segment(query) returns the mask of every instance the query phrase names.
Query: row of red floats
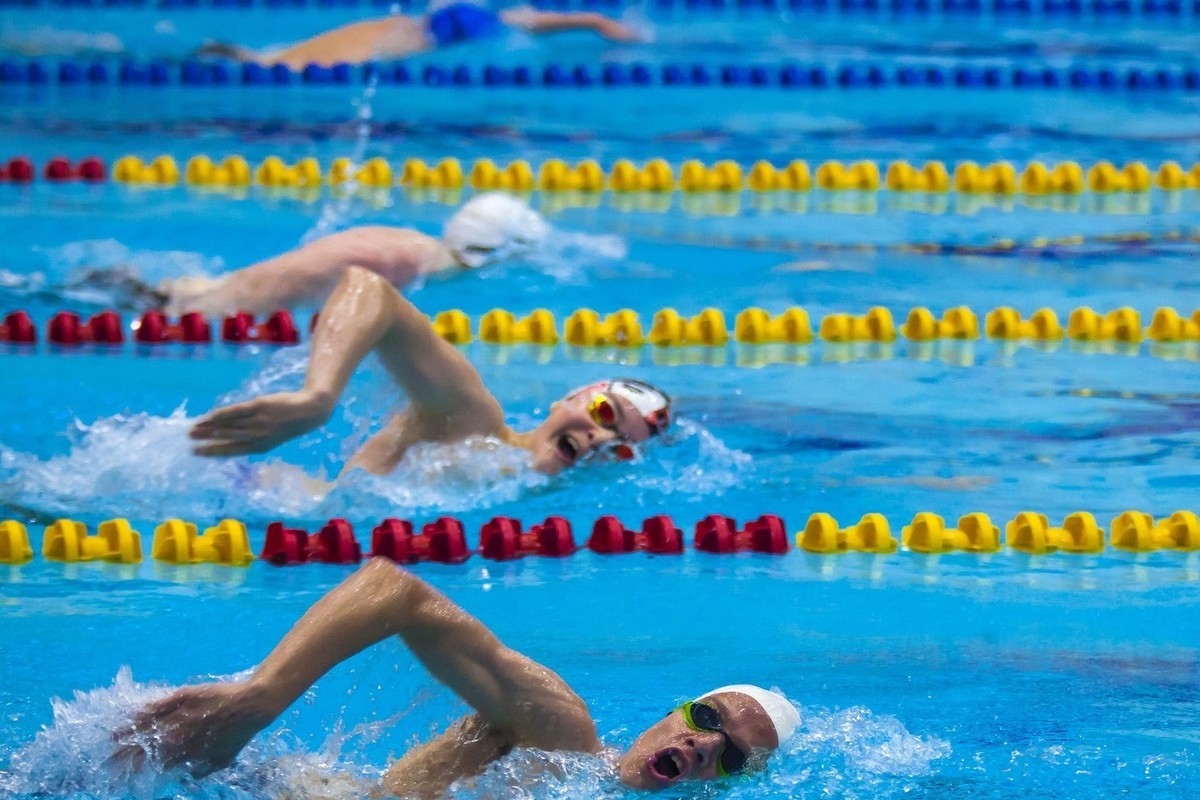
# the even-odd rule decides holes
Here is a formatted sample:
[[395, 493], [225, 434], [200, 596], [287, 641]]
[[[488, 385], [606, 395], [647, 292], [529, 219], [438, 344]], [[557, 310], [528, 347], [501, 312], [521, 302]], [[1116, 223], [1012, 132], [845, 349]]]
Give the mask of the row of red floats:
[[[63, 157], [53, 157], [45, 163], [40, 173], [44, 179], [57, 182], [79, 180], [90, 182], [102, 182], [106, 179], [108, 170], [104, 162], [98, 158], [90, 157], [73, 162]], [[0, 182], [6, 182], [23, 184], [32, 183], [38, 171], [32, 161], [26, 157], [20, 156], [9, 159], [6, 163], [0, 164]]]
[[[84, 321], [77, 313], [63, 311], [54, 315], [47, 323], [46, 336], [51, 343], [68, 346], [91, 344], [117, 345], [125, 342], [125, 327], [120, 315], [114, 311], [103, 311]], [[220, 341], [234, 344], [249, 343], [295, 344], [299, 343], [299, 333], [290, 312], [279, 310], [260, 323], [250, 313], [242, 312], [225, 317], [220, 324]], [[189, 312], [173, 322], [159, 311], [149, 311], [143, 315], [133, 329], [133, 339], [140, 344], [183, 343], [208, 343], [213, 341], [212, 325], [203, 314]], [[36, 344], [38, 337], [37, 328], [26, 311], [15, 311], [7, 315], [0, 327], [0, 342], [15, 344]]]
[[[388, 518], [372, 530], [369, 557], [382, 556], [399, 563], [429, 562], [455, 564], [467, 560], [474, 552], [468, 547], [463, 523], [455, 518], [442, 517], [417, 529], [407, 520]], [[365, 557], [351, 525], [346, 519], [334, 518], [312, 535], [305, 530], [285, 527], [281, 521], [269, 524], [261, 558], [278, 566], [308, 563], [353, 564]], [[526, 530], [518, 519], [499, 516], [482, 525], [478, 554], [487, 559], [505, 562], [527, 556], [566, 557], [578, 551], [570, 523], [562, 516], [552, 516]], [[786, 525], [778, 515], [763, 515], [739, 529], [733, 518], [711, 514], [695, 525], [694, 548], [699, 551], [718, 554], [742, 552], [785, 554], [790, 550]], [[658, 555], [678, 555], [684, 551], [683, 534], [670, 517], [658, 514], [644, 520], [639, 530], [630, 530], [614, 515], [605, 515], [596, 520], [583, 548], [606, 555], [642, 552]]]

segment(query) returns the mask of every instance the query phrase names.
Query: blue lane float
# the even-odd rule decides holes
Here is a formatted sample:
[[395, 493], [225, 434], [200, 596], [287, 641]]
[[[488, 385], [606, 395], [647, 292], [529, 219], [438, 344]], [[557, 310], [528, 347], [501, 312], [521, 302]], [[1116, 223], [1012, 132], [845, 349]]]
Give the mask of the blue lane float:
[[294, 85], [345, 86], [377, 83], [449, 89], [470, 87], [564, 89], [643, 87], [701, 87], [806, 89], [953, 88], [968, 90], [1046, 90], [1150, 92], [1177, 91], [1193, 92], [1200, 88], [1200, 68], [1122, 68], [1025, 66], [1007, 67], [958, 66], [954, 67], [858, 63], [832, 67], [794, 64], [776, 65], [735, 64], [718, 66], [671, 63], [654, 66], [642, 63], [589, 65], [553, 64], [542, 66], [458, 65], [413, 67], [404, 63], [339, 64], [331, 66], [309, 65], [297, 73], [282, 65], [243, 64], [189, 60], [178, 64], [161, 61], [64, 60], [56, 61], [0, 59], [0, 84], [79, 86], [277, 87]]
[[[1118, 17], [1135, 15], [1161, 17], [1200, 15], [1200, 0], [650, 0], [654, 8], [670, 11], [721, 11], [726, 9], [854, 14], [890, 13], [896, 14], [1011, 15], [1078, 16]], [[386, 9], [397, 6], [404, 11], [421, 11], [429, 4], [423, 0], [0, 0], [0, 8], [145, 9], [170, 10], [206, 9], [240, 9], [363, 8]], [[532, 0], [531, 5], [548, 10], [582, 9], [616, 11], [631, 3], [627, 0]]]

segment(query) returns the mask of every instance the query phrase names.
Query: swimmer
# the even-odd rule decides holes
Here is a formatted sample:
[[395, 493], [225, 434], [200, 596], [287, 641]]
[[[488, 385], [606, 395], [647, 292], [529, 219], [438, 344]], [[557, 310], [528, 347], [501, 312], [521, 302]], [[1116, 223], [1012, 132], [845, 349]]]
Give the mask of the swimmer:
[[[441, 240], [412, 229], [381, 226], [360, 226], [325, 236], [299, 248], [216, 278], [189, 276], [164, 280], [156, 287], [145, 284], [130, 268], [91, 269], [53, 292], [59, 296], [109, 300], [138, 312], [158, 308], [174, 316], [193, 311], [215, 317], [242, 311], [265, 315], [281, 308], [317, 307], [327, 298], [338, 281], [352, 265], [371, 271], [399, 290], [422, 278], [486, 267], [535, 249], [550, 233], [550, 224], [521, 200], [501, 193], [485, 193], [471, 199], [446, 222]], [[37, 294], [52, 294], [39, 286]]]
[[529, 7], [520, 7], [494, 12], [484, 5], [471, 2], [451, 2], [440, 7], [435, 6], [424, 16], [395, 15], [352, 23], [328, 31], [276, 52], [259, 52], [226, 43], [211, 43], [200, 48], [195, 54], [202, 57], [229, 58], [268, 65], [282, 64], [297, 72], [310, 64], [329, 66], [339, 63], [356, 64], [368, 61], [398, 59], [443, 47], [496, 37], [509, 27], [535, 34], [580, 30], [593, 32], [607, 39], [622, 42], [635, 42], [640, 38], [630, 27], [595, 12], [542, 12]]
[[629, 460], [635, 456], [635, 445], [664, 432], [671, 422], [671, 400], [663, 391], [641, 381], [622, 379], [600, 382], [574, 390], [553, 405], [546, 419], [531, 431], [518, 432], [505, 425], [503, 410], [465, 356], [438, 335], [427, 318], [380, 275], [357, 266], [347, 268], [321, 312], [313, 336], [304, 387], [298, 391], [268, 395], [213, 411], [194, 425], [189, 435], [200, 442], [194, 450], [198, 455], [219, 456], [261, 453], [317, 428], [328, 419], [357, 365], [373, 350], [409, 399], [409, 406], [398, 413], [347, 462], [342, 474], [358, 467], [376, 475], [393, 471], [410, 448], [422, 442], [456, 442], [475, 437], [489, 437], [530, 451], [534, 469], [550, 475], [590, 458]]
[[[312, 606], [246, 680], [186, 687], [138, 712], [129, 728], [117, 734], [119, 760], [138, 765], [148, 754], [166, 769], [185, 769], [198, 777], [225, 768], [257, 733], [263, 730], [331, 668], [368, 647], [396, 634], [430, 673], [474, 710], [440, 734], [406, 753], [387, 768], [381, 789], [392, 796], [439, 798], [455, 780], [480, 774], [487, 765], [517, 748], [598, 753], [603, 749], [587, 705], [555, 672], [504, 645], [484, 625], [427, 583], [385, 559], [375, 558]], [[712, 690], [681, 704], [635, 739], [616, 764], [619, 780], [634, 789], [662, 789], [687, 781], [716, 779], [762, 768], [768, 756], [793, 734], [800, 721], [798, 712], [781, 694], [751, 685], [734, 685]]]

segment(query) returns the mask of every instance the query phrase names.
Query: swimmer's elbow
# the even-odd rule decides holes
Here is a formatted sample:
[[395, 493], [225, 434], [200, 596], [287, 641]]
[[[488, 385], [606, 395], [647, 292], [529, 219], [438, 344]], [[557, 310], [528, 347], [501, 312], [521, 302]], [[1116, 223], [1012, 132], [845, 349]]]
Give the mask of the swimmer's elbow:
[[391, 287], [374, 271], [358, 265], [350, 265], [344, 271], [339, 282], [342, 286], [362, 290], [383, 291]]
[[355, 574], [356, 591], [378, 609], [384, 618], [381, 622], [393, 633], [403, 634], [418, 616], [423, 600], [432, 590], [422, 580], [389, 559], [382, 557], [376, 557], [368, 560]]

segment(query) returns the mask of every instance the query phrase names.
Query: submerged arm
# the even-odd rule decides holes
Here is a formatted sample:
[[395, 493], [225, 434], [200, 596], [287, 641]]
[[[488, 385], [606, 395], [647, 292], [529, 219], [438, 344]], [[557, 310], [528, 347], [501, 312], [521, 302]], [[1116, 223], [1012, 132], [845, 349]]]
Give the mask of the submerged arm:
[[501, 410], [466, 357], [438, 336], [425, 316], [378, 275], [357, 267], [348, 268], [322, 310], [313, 338], [304, 388], [297, 392], [270, 395], [217, 410], [194, 425], [190, 436], [206, 442], [195, 449], [200, 455], [224, 455], [263, 452], [325, 423], [354, 370], [367, 354], [374, 351], [411, 400], [410, 414], [418, 416], [430, 437], [460, 428], [466, 433], [496, 433], [504, 429]]
[[397, 634], [432, 674], [473, 708], [512, 745], [592, 751], [599, 748], [594, 725], [584, 703], [555, 673], [504, 646], [485, 626], [429, 585], [385, 559], [374, 559], [311, 607], [244, 683], [188, 687], [150, 706], [135, 719], [134, 730], [158, 736], [160, 756], [166, 766], [185, 764], [198, 775], [227, 766], [253, 735], [267, 726], [329, 669], [371, 645]]
[[324, 301], [348, 269], [353, 266], [360, 266], [380, 275], [397, 288], [404, 288], [421, 274], [423, 264], [437, 262], [439, 244], [416, 231], [368, 227], [348, 230], [326, 236], [304, 246], [231, 273], [214, 288], [197, 294], [187, 293], [185, 286], [170, 287], [172, 312], [198, 311], [213, 315], [245, 311], [257, 314], [269, 313], [277, 309], [317, 305]]

